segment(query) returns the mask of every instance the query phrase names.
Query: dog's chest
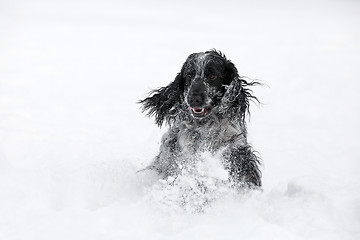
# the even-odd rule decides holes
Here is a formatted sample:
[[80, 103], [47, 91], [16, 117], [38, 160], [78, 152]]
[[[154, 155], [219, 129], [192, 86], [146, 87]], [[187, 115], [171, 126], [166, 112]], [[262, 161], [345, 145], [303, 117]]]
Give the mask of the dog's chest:
[[228, 120], [223, 120], [219, 122], [210, 122], [203, 124], [189, 124], [185, 122], [180, 124], [179, 128], [178, 137], [178, 144], [180, 151], [189, 153], [194, 154], [198, 152], [202, 152], [206, 151], [215, 152], [221, 148], [226, 146], [236, 141], [245, 141], [242, 131], [234, 127]]

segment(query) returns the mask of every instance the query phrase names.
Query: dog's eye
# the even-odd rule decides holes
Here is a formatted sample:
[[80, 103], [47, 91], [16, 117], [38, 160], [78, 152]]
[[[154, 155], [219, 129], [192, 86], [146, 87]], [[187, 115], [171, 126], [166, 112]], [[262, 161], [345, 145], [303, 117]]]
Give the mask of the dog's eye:
[[209, 74], [207, 78], [210, 80], [214, 80], [218, 77], [216, 75], [212, 74], [210, 74], [210, 76]]

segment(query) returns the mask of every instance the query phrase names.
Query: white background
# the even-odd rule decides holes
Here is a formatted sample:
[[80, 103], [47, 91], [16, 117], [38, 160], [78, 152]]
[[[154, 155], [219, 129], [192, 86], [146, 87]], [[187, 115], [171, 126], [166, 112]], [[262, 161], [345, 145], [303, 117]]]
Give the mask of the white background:
[[[354, 0], [278, 1], [99, 1], [39, 1], [0, 1], [0, 239], [264, 239], [360, 239], [360, 158], [360, 83], [360, 2]], [[241, 75], [260, 80], [268, 85], [253, 88], [263, 105], [252, 105], [249, 127], [249, 140], [260, 153], [263, 160], [263, 192], [238, 198], [219, 199], [208, 212], [201, 214], [171, 211], [171, 205], [164, 209], [155, 201], [148, 198], [148, 182], [139, 179], [135, 172], [145, 166], [157, 153], [161, 136], [166, 128], [158, 129], [153, 120], [145, 117], [136, 102], [146, 96], [151, 89], [167, 85], [175, 76], [190, 53], [209, 50], [213, 48], [220, 50], [235, 63]]]

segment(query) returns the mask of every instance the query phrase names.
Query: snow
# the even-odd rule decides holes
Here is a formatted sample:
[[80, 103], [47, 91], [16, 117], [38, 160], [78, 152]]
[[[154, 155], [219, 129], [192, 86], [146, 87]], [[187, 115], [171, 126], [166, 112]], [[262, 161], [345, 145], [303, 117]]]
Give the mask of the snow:
[[[360, 239], [360, 186], [359, 182], [360, 132], [359, 69], [360, 55], [360, 3], [353, 1], [318, 0], [314, 1], [160, 1], [98, 1], [45, 1], [3, 0], [0, 6], [0, 239], [258, 239]], [[248, 139], [263, 158], [263, 190], [237, 193], [228, 188], [214, 183], [211, 179], [223, 179], [225, 173], [212, 157], [205, 155], [199, 172], [209, 186], [216, 187], [208, 195], [190, 196], [184, 210], [178, 201], [193, 179], [189, 175], [171, 187], [150, 173], [136, 175], [157, 153], [162, 135], [166, 129], [158, 129], [153, 120], [145, 118], [136, 102], [153, 88], [164, 86], [174, 79], [182, 64], [190, 53], [204, 51], [213, 48], [219, 49], [235, 63], [241, 75], [262, 80], [266, 85], [253, 89], [263, 104], [258, 107], [252, 105]], [[199, 212], [195, 200], [210, 197], [210, 203]]]

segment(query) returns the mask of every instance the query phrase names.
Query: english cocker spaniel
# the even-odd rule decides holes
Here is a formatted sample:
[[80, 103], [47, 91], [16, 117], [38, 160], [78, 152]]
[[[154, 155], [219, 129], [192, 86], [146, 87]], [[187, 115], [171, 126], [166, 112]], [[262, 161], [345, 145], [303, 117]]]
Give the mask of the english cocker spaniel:
[[169, 85], [152, 91], [149, 96], [140, 102], [144, 111], [148, 110], [148, 116], [155, 116], [156, 123], [161, 127], [165, 121], [169, 126], [169, 130], [163, 135], [160, 152], [146, 169], [156, 170], [163, 178], [176, 177], [191, 164], [189, 158], [193, 162], [196, 156], [206, 151], [221, 158], [221, 162], [229, 174], [229, 181], [248, 187], [261, 187], [260, 159], [247, 141], [247, 133], [245, 117], [249, 110], [249, 100], [258, 100], [247, 87], [258, 84], [258, 82], [249, 82], [240, 77], [236, 68], [221, 52], [214, 50], [191, 54], [183, 65], [181, 71]]

